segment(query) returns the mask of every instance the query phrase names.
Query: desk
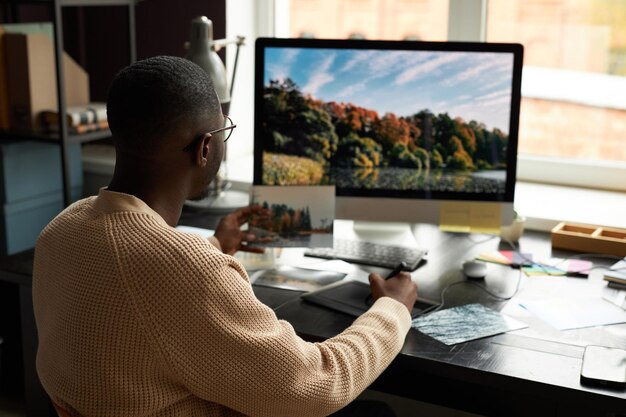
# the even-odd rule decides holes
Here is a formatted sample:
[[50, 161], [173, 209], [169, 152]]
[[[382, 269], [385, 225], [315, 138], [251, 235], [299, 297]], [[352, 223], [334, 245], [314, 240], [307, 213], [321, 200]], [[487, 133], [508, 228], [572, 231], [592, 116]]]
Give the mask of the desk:
[[[609, 412], [626, 414], [626, 393], [580, 387], [579, 376], [583, 346], [588, 341], [607, 346], [626, 346], [626, 324], [605, 327], [558, 332], [539, 326], [520, 331], [520, 335], [502, 335], [449, 347], [413, 330], [409, 332], [402, 352], [370, 388], [375, 390], [490, 416], [607, 416]], [[460, 270], [461, 262], [483, 251], [498, 249], [499, 239], [485, 240], [485, 236], [444, 233], [429, 225], [419, 225], [413, 229], [419, 247], [429, 248], [429, 262], [413, 274], [422, 296], [436, 299], [445, 285], [463, 279]], [[0, 259], [0, 280], [17, 284], [20, 288], [21, 318], [27, 415], [34, 417], [51, 415], [46, 395], [39, 383], [35, 370], [35, 356], [37, 341], [31, 298], [32, 251]], [[301, 302], [297, 292], [255, 286], [257, 297], [275, 310], [278, 317], [289, 321], [303, 338], [313, 341], [322, 340], [336, 335], [352, 323], [352, 317]], [[446, 297], [446, 307], [475, 302], [500, 310], [507, 303], [495, 300], [473, 286], [460, 285], [451, 288]], [[519, 271], [493, 265], [484, 282], [492, 290], [505, 295], [514, 290]], [[520, 244], [523, 251], [546, 257], [551, 254], [549, 234], [527, 232]], [[216, 221], [203, 217], [199, 220], [186, 215], [180, 223], [214, 229]], [[590, 280], [600, 285], [600, 274], [594, 274]], [[566, 256], [571, 253], [558, 251], [554, 256]], [[522, 289], [532, 279], [523, 278]]]
[[[558, 332], [535, 321], [528, 329], [453, 346], [447, 346], [411, 329], [401, 353], [373, 385], [372, 389], [417, 400], [490, 416], [601, 416], [626, 415], [626, 393], [582, 387], [578, 381], [584, 345], [591, 343], [622, 348], [626, 346], [626, 324]], [[429, 249], [429, 262], [412, 274], [421, 296], [436, 299], [447, 284], [464, 279], [460, 270], [462, 261], [488, 250], [511, 249], [500, 245], [499, 239], [484, 240], [486, 236], [444, 233], [429, 225], [419, 225], [414, 230], [419, 246]], [[352, 323], [353, 318], [330, 310], [305, 303], [296, 296], [275, 309], [277, 316], [290, 322], [302, 337], [311, 341], [320, 341], [338, 334]], [[499, 311], [507, 302], [496, 300], [472, 285], [459, 285], [451, 288], [446, 295], [445, 307], [478, 302]], [[513, 293], [520, 271], [491, 264], [484, 283], [489, 289], [504, 296]], [[527, 232], [520, 242], [521, 251], [544, 257], [554, 256], [565, 257], [573, 254], [562, 250], [552, 253], [548, 233]], [[603, 285], [600, 272], [595, 271], [588, 281], [580, 278], [522, 278], [521, 291], [528, 285], [544, 285], [548, 291], [550, 286], [571, 284], [583, 291], [588, 283], [592, 287]], [[256, 294], [263, 301], [273, 299], [270, 291], [264, 289]]]

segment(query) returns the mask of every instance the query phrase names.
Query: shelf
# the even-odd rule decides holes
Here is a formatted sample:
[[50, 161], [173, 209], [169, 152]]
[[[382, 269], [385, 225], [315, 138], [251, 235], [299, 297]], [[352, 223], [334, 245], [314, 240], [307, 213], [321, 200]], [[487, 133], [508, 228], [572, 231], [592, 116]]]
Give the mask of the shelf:
[[62, 7], [63, 6], [123, 6], [128, 6], [135, 5], [139, 0], [59, 0]]
[[[54, 31], [54, 44], [57, 96], [57, 108], [61, 109], [66, 108], [65, 85], [63, 74], [63, 61], [62, 56], [63, 48], [62, 7], [99, 6], [120, 6], [128, 8], [128, 14], [130, 57], [131, 63], [136, 61], [135, 5], [142, 0], [0, 0], [0, 5], [5, 5], [6, 13], [14, 20], [19, 21], [19, 6], [29, 4], [40, 5], [50, 7]], [[61, 135], [61, 133], [0, 131], [0, 141], [20, 141], [28, 140], [61, 145], [61, 153], [64, 203], [66, 207], [72, 202], [70, 179], [70, 170], [68, 158], [67, 145], [94, 141], [111, 137], [111, 131], [104, 130], [77, 135], [69, 134]]]
[[[134, 5], [142, 0], [57, 0], [62, 7], [85, 6], [129, 6]], [[24, 4], [47, 5], [54, 5], [54, 0], [0, 0], [0, 4], [10, 4], [17, 5]]]
[[70, 134], [68, 137], [68, 141], [71, 143], [84, 143], [111, 137], [111, 133], [109, 129], [104, 130], [85, 133], [84, 134], [76, 135]]
[[[59, 135], [54, 133], [22, 132], [0, 131], [0, 140], [30, 140], [34, 141], [59, 144], [60, 140]], [[107, 138], [111, 137], [111, 133], [108, 129], [106, 130], [96, 131], [78, 135], [69, 134], [67, 142], [70, 143], [84, 143]]]
[[42, 5], [53, 4], [52, 0], [0, 0], [0, 4], [10, 4], [14, 5], [29, 4]]

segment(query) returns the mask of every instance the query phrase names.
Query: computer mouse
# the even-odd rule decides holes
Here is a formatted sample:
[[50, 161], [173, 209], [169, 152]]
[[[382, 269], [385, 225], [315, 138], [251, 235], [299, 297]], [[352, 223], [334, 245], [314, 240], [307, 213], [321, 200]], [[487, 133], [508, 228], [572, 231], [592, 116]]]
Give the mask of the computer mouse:
[[487, 267], [486, 263], [480, 261], [474, 260], [468, 260], [463, 263], [462, 268], [463, 272], [466, 277], [474, 279], [481, 279], [485, 277], [487, 272]]

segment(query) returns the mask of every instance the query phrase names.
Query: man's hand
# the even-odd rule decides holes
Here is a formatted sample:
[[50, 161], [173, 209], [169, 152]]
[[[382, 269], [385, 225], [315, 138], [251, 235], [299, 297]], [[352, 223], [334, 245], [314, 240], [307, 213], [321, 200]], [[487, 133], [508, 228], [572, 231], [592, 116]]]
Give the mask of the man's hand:
[[369, 274], [369, 280], [373, 299], [376, 300], [379, 298], [387, 296], [404, 304], [410, 313], [417, 298], [417, 285], [412, 281], [409, 273], [405, 272], [400, 272], [400, 273], [386, 280], [382, 278], [379, 274], [373, 273]]
[[240, 230], [241, 226], [247, 222], [252, 215], [257, 215], [262, 217], [266, 215], [268, 211], [259, 206], [250, 206], [239, 209], [224, 217], [220, 221], [217, 227], [214, 235], [218, 240], [224, 253], [232, 255], [239, 250], [257, 253], [263, 253], [265, 249], [247, 246], [244, 242], [252, 242], [256, 240], [256, 235]]

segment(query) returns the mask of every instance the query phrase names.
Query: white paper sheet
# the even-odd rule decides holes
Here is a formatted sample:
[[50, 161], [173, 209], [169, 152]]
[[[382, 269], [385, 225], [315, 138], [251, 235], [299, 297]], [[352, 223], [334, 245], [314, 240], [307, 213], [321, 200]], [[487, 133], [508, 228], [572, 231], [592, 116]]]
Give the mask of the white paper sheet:
[[626, 311], [598, 297], [591, 297], [589, 298], [554, 298], [548, 299], [519, 301], [520, 305], [556, 329], [561, 330], [581, 328], [612, 324], [622, 323], [626, 322]]

